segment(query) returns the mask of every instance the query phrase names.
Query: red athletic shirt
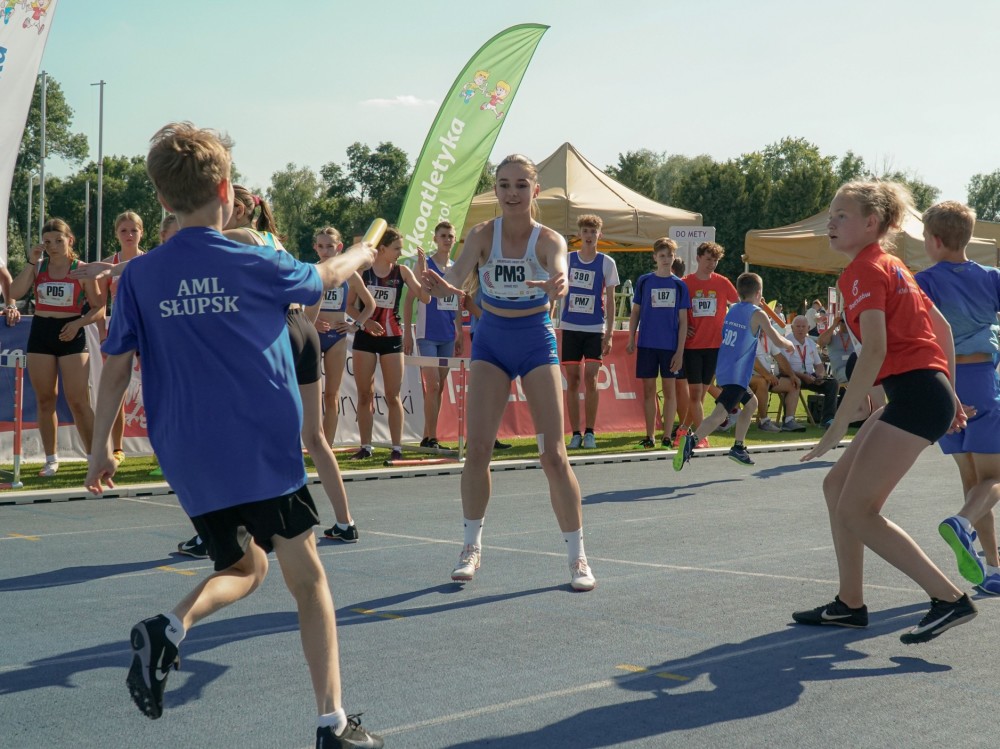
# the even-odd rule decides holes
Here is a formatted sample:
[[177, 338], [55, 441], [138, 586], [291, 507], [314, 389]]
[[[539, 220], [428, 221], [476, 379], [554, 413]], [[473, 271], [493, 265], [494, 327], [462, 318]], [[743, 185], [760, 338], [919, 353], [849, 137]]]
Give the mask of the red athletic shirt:
[[721, 347], [723, 326], [728, 306], [740, 302], [736, 289], [727, 277], [713, 272], [708, 280], [700, 280], [694, 272], [682, 278], [688, 288], [691, 301], [691, 309], [689, 315], [689, 330], [694, 330], [694, 336], [689, 336], [685, 345], [685, 349], [717, 349]]
[[[53, 279], [49, 274], [49, 264], [48, 259], [39, 261], [38, 270], [34, 284], [34, 290], [36, 303], [35, 312], [52, 312], [82, 314], [83, 306], [86, 301], [86, 295], [81, 281], [71, 278], [67, 275], [61, 279]], [[79, 260], [72, 260], [70, 267], [71, 272], [78, 266]]]
[[847, 265], [838, 281], [838, 288], [843, 296], [847, 323], [853, 334], [861, 341], [859, 316], [865, 310], [881, 310], [885, 312], [887, 347], [887, 353], [876, 380], [876, 385], [887, 377], [916, 370], [933, 369], [948, 373], [948, 360], [934, 334], [930, 316], [931, 302], [916, 283], [911, 273], [899, 259], [885, 252], [878, 244], [874, 243], [866, 247]]

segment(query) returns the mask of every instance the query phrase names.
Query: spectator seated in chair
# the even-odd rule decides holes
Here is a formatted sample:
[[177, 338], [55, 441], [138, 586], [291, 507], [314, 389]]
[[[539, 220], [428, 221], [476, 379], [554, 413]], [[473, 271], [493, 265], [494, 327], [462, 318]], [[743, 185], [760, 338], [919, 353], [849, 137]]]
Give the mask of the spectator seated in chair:
[[801, 389], [824, 395], [820, 425], [825, 428], [832, 423], [836, 412], [839, 387], [837, 379], [829, 375], [821, 358], [817, 344], [808, 336], [809, 324], [805, 316], [797, 316], [792, 323], [792, 335], [793, 351], [776, 355], [779, 361], [784, 357], [798, 381]]
[[[767, 432], [796, 431], [804, 431], [805, 427], [795, 421], [794, 416], [798, 404], [799, 392], [798, 381], [789, 368], [783, 373], [776, 359], [769, 350], [775, 347], [763, 335], [758, 341], [753, 375], [748, 386], [757, 398], [757, 426], [759, 430]], [[768, 416], [769, 395], [777, 392], [783, 399], [785, 420], [781, 423], [777, 423]]]

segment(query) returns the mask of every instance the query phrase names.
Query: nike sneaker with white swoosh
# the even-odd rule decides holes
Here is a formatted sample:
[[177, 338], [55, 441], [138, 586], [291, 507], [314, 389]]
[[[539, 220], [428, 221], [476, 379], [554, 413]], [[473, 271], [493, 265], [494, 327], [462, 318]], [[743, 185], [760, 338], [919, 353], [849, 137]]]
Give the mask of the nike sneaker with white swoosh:
[[316, 749], [382, 749], [384, 743], [382, 738], [365, 730], [360, 723], [360, 714], [347, 716], [348, 725], [339, 736], [334, 733], [334, 728], [329, 726], [317, 728]]
[[167, 629], [171, 627], [169, 620], [163, 614], [141, 621], [132, 628], [130, 639], [133, 652], [133, 658], [126, 682], [133, 701], [146, 716], [152, 719], [160, 718], [163, 711], [163, 697], [167, 677], [171, 668], [179, 669], [178, 649], [166, 635]]
[[978, 611], [966, 593], [962, 597], [953, 602], [948, 602], [932, 598], [930, 610], [915, 628], [900, 636], [901, 642], [905, 644], [915, 644], [930, 641], [949, 629], [970, 621], [977, 616]]
[[822, 626], [827, 625], [856, 628], [862, 628], [868, 626], [868, 611], [867, 606], [856, 608], [849, 607], [836, 596], [834, 601], [811, 610], [795, 612], [791, 615], [795, 622], [801, 624]]

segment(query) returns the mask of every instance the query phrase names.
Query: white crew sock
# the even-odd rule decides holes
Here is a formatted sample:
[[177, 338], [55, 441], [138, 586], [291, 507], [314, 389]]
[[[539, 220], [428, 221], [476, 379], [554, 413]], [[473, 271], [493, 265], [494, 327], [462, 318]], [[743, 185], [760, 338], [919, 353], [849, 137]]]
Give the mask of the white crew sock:
[[171, 612], [163, 614], [168, 619], [169, 625], [165, 631], [166, 636], [176, 648], [185, 639], [186, 633], [185, 627], [179, 618]]
[[318, 716], [317, 723], [318, 727], [323, 727], [330, 726], [334, 728], [335, 735], [340, 735], [347, 727], [348, 723], [346, 714], [342, 707], [336, 711]]
[[59, 459], [57, 453], [52, 455], [46, 455], [46, 464], [59, 464]]
[[346, 530], [355, 524], [353, 520], [349, 524], [345, 524], [338, 522], [335, 523], [335, 526], [341, 530]]
[[1000, 574], [1000, 567], [995, 567], [984, 562], [984, 570], [987, 577], [994, 575]]
[[474, 546], [482, 549], [482, 534], [484, 518], [478, 519], [472, 519], [464, 518], [464, 544], [467, 546]]
[[568, 532], [562, 534], [567, 545], [567, 552], [569, 560], [571, 563], [581, 558], [586, 559], [584, 548], [583, 535], [582, 527], [579, 530]]
[[974, 528], [971, 522], [966, 518], [959, 515], [955, 515], [956, 519], [960, 522], [965, 531], [971, 535], [974, 531]]

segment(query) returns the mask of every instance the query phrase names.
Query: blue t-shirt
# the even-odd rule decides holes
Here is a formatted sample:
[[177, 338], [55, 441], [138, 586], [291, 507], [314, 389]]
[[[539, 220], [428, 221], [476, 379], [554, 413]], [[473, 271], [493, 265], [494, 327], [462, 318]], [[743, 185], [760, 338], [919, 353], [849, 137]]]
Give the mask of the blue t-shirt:
[[914, 278], [920, 287], [940, 310], [952, 328], [956, 355], [984, 353], [996, 356], [998, 350], [998, 333], [997, 314], [1000, 309], [1000, 270], [969, 261], [961, 263], [952, 263], [943, 261], [916, 274]]
[[109, 356], [139, 350], [148, 435], [165, 475], [189, 517], [293, 492], [307, 482], [300, 445], [302, 411], [286, 324], [286, 308], [290, 303], [315, 304], [324, 289], [316, 267], [301, 262], [285, 252], [235, 243], [211, 228], [195, 227], [183, 229], [163, 245], [129, 263], [121, 277], [116, 302], [118, 308], [102, 350]]
[[[719, 386], [736, 385], [746, 388], [749, 384], [752, 375], [757, 346], [757, 338], [752, 331], [752, 317], [759, 308], [750, 302], [739, 302], [729, 308], [724, 321], [722, 333], [722, 344], [719, 351], [716, 373], [716, 381]], [[758, 330], [758, 335], [764, 334]]]
[[640, 277], [636, 283], [633, 302], [641, 307], [636, 346], [676, 351], [678, 346], [679, 310], [690, 309], [691, 305], [689, 292], [686, 284], [675, 275], [659, 276], [653, 272]]

